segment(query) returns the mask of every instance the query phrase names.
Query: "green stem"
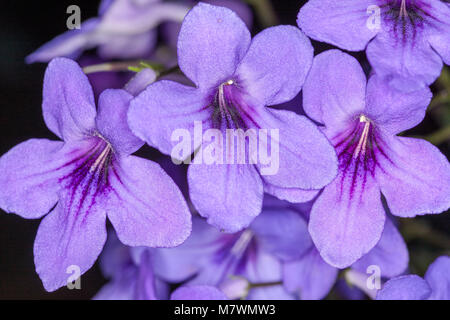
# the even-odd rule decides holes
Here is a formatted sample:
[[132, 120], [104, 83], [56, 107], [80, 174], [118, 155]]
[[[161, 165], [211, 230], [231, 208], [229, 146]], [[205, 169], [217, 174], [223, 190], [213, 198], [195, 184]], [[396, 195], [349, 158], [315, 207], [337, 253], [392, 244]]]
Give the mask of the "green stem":
[[83, 68], [83, 72], [86, 74], [90, 74], [100, 72], [113, 72], [128, 71], [138, 72], [145, 68], [150, 68], [157, 72], [161, 72], [165, 69], [161, 64], [140, 60], [133, 60], [131, 61], [109, 62], [93, 65], [91, 65]]

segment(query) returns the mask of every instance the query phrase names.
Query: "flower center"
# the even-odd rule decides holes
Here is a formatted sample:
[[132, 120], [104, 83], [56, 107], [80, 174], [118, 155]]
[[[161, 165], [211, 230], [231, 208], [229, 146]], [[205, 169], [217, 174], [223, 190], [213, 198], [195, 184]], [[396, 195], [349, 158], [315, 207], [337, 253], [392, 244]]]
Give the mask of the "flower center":
[[71, 189], [74, 194], [79, 190], [83, 189], [85, 192], [89, 193], [93, 191], [96, 194], [103, 191], [108, 186], [108, 175], [112, 162], [114, 153], [111, 144], [104, 139], [104, 138], [97, 134], [88, 141], [89, 147], [78, 151], [80, 155], [74, 159], [71, 163], [67, 164], [73, 166], [73, 170], [67, 175], [60, 180], [64, 186]]
[[412, 40], [416, 39], [418, 29], [422, 29], [428, 21], [426, 21], [434, 18], [428, 13], [428, 5], [421, 0], [382, 0], [383, 4], [379, 7], [382, 8], [385, 21], [390, 27], [396, 38], [400, 38], [404, 42], [409, 39]]
[[341, 187], [349, 186], [351, 195], [358, 186], [364, 186], [367, 178], [367, 174], [374, 176], [378, 163], [378, 158], [383, 157], [387, 158], [386, 154], [383, 149], [384, 143], [380, 134], [371, 120], [365, 115], [361, 114], [355, 120], [353, 125], [343, 132], [331, 139], [337, 153], [339, 161], [339, 170], [341, 174]]
[[235, 80], [231, 79], [221, 84], [220, 84], [216, 92], [210, 107], [212, 110], [212, 119], [213, 127], [220, 130], [231, 129], [248, 129], [245, 120], [250, 118], [246, 112], [246, 105], [242, 97], [243, 95], [240, 88]]

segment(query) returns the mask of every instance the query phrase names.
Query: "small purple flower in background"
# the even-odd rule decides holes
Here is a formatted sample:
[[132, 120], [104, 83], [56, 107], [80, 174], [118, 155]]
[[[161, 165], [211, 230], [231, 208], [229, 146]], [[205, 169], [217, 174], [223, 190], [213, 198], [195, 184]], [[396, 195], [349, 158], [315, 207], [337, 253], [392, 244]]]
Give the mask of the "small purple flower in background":
[[282, 270], [283, 262], [300, 259], [305, 252], [306, 245], [310, 242], [306, 224], [300, 215], [292, 210], [280, 210], [277, 206], [265, 205], [263, 211], [253, 222], [249, 228], [235, 234], [225, 234], [210, 226], [201, 219], [194, 218], [192, 235], [181, 245], [175, 248], [154, 250], [155, 273], [162, 279], [172, 283], [177, 283], [190, 279], [188, 285], [209, 285], [219, 287], [229, 298], [266, 299], [292, 299], [293, 297], [284, 290], [282, 285], [283, 277]]
[[346, 50], [355, 51], [367, 50], [367, 56], [376, 73], [382, 77], [386, 77], [396, 88], [404, 90], [412, 90], [431, 84], [438, 78], [444, 63], [450, 64], [450, 6], [439, 0], [311, 0], [301, 8], [298, 18], [298, 23], [300, 27], [307, 35], [316, 40], [330, 43]]
[[450, 300], [450, 256], [441, 256], [434, 261], [429, 267], [425, 275], [424, 279], [416, 275], [408, 275], [402, 276], [389, 280], [378, 293], [377, 300]]
[[[100, 259], [100, 263], [102, 271], [105, 277], [110, 279], [110, 282], [103, 286], [93, 299], [96, 300], [160, 300], [169, 298], [169, 286], [154, 274], [153, 258], [152, 253], [157, 249], [151, 249], [140, 247], [133, 248], [125, 246], [119, 241], [114, 233], [110, 232], [103, 252]], [[182, 286], [170, 294], [170, 300], [226, 300], [227, 298], [221, 291], [214, 287], [210, 286]]]
[[[266, 29], [252, 39], [243, 21], [229, 9], [200, 3], [190, 11], [183, 22], [178, 43], [178, 56], [180, 69], [197, 87], [190, 87], [169, 81], [160, 81], [151, 85], [132, 102], [128, 116], [130, 126], [135, 134], [164, 153], [186, 160], [171, 153], [177, 143], [172, 140], [172, 135], [178, 128], [186, 129], [195, 137], [194, 122], [202, 123], [203, 132], [211, 128], [219, 130], [225, 135], [226, 130], [279, 129], [279, 137], [268, 137], [279, 142], [279, 169], [277, 174], [261, 176], [261, 165], [248, 164], [199, 164], [197, 156], [188, 170], [188, 176], [191, 200], [201, 215], [207, 218], [209, 223], [228, 232], [236, 232], [248, 226], [261, 210], [264, 190], [281, 198], [300, 202], [310, 200], [336, 176], [336, 156], [328, 141], [313, 123], [307, 119], [292, 112], [272, 109], [265, 106], [279, 104], [292, 100], [300, 91], [310, 67], [313, 49], [309, 41], [297, 28], [290, 26], [280, 26]], [[208, 144], [196, 140], [187, 153], [191, 154], [200, 147], [208, 148]]]
[[171, 295], [171, 300], [228, 300], [227, 296], [222, 292], [218, 289], [212, 286], [184, 286], [175, 290]]
[[103, 0], [100, 5], [99, 12], [99, 17], [90, 19], [84, 22], [79, 30], [70, 30], [47, 43], [26, 58], [27, 63], [42, 62], [47, 62], [56, 57], [77, 58], [83, 51], [97, 47], [99, 56], [105, 59], [118, 58], [143, 58], [149, 56], [157, 41], [156, 27], [166, 21], [175, 21], [181, 23], [190, 7], [182, 3], [165, 2], [160, 0]]
[[106, 90], [100, 95], [97, 112], [92, 89], [86, 76], [75, 62], [65, 58], [57, 58], [50, 63], [45, 74], [43, 94], [43, 115], [47, 127], [64, 141], [52, 141], [44, 139], [32, 139], [18, 145], [0, 158], [0, 207], [8, 212], [13, 212], [25, 218], [39, 218], [50, 212], [41, 222], [35, 241], [34, 252], [36, 269], [48, 291], [53, 291], [66, 284], [68, 266], [77, 265], [83, 273], [91, 267], [102, 250], [106, 237], [106, 216], [111, 221], [121, 241], [131, 246], [169, 247], [179, 245], [187, 238], [191, 230], [191, 217], [185, 201], [177, 186], [157, 164], [131, 155], [142, 146], [143, 142], [133, 135], [124, 121], [132, 95], [124, 90]]
[[338, 50], [331, 50], [316, 56], [303, 91], [304, 102], [303, 107], [307, 115], [325, 126], [323, 131], [335, 147], [339, 160], [339, 173], [336, 179], [323, 190], [312, 207], [309, 228], [312, 238], [322, 257], [330, 264], [340, 268], [349, 266], [369, 251], [378, 243], [385, 225], [385, 212], [381, 198], [382, 193], [391, 212], [394, 216], [405, 217], [442, 212], [450, 208], [450, 166], [448, 161], [436, 147], [423, 140], [396, 136], [399, 133], [413, 127], [422, 121], [432, 95], [428, 88], [406, 94], [395, 90], [379, 77], [373, 76], [367, 81], [362, 69], [356, 59]]
[[[319, 252], [314, 245], [307, 230], [307, 225], [312, 204], [292, 205], [287, 205], [280, 202], [271, 204], [281, 212], [287, 210], [293, 210], [299, 213], [303, 221], [303, 227], [296, 232], [302, 232], [306, 234], [304, 242], [297, 244], [303, 253], [300, 259], [284, 263], [283, 268], [283, 279], [286, 290], [305, 300], [314, 300], [324, 298], [329, 292], [336, 282], [338, 273], [338, 269], [326, 263], [321, 257]], [[377, 244], [371, 251], [356, 262], [351, 267], [351, 271], [345, 271], [356, 275], [360, 275], [364, 282], [362, 285], [362, 289], [374, 298], [375, 292], [366, 287], [367, 270], [369, 266], [374, 266], [380, 269], [380, 275], [383, 279], [393, 277], [398, 275], [405, 271], [408, 265], [408, 251], [405, 242], [391, 220], [387, 219], [380, 241]]]
[[93, 298], [95, 300], [156, 300], [167, 299], [169, 296], [169, 286], [162, 280], [154, 276], [152, 254], [151, 256], [152, 249], [145, 249], [142, 247], [129, 247], [122, 244], [115, 233], [111, 231], [108, 234], [108, 239], [99, 260], [103, 276], [111, 281], [107, 282]]

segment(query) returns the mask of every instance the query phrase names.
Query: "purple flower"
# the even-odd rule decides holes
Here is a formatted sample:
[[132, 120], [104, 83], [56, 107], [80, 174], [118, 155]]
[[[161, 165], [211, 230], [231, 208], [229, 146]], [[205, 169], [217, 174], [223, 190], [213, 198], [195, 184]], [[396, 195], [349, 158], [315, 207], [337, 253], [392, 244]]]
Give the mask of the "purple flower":
[[109, 232], [107, 241], [104, 249], [100, 257], [100, 265], [103, 275], [110, 281], [102, 287], [98, 293], [94, 296], [93, 300], [156, 300], [167, 299], [169, 296], [169, 285], [154, 275], [153, 266], [152, 249], [145, 249], [142, 247], [129, 247], [122, 244], [114, 232]]
[[[168, 81], [162, 81], [152, 84], [132, 102], [128, 116], [130, 126], [135, 134], [151, 145], [181, 161], [198, 149], [200, 150], [187, 171], [191, 200], [201, 215], [207, 218], [209, 223], [228, 232], [238, 231], [249, 225], [261, 210], [264, 191], [292, 201], [309, 201], [336, 175], [336, 156], [325, 137], [312, 122], [291, 112], [265, 108], [293, 99], [300, 91], [310, 67], [313, 49], [308, 39], [298, 29], [291, 26], [280, 26], [267, 29], [252, 39], [243, 21], [229, 9], [200, 3], [190, 11], [184, 20], [178, 42], [178, 52], [179, 66], [196, 87], [191, 87]], [[209, 141], [196, 140], [180, 155], [173, 152], [177, 143], [172, 136], [179, 128], [186, 130], [191, 137], [213, 129], [225, 136], [229, 131], [236, 132], [247, 130], [273, 129], [279, 133], [279, 138], [270, 133], [267, 139], [279, 145], [279, 168], [277, 174], [261, 176], [265, 165], [246, 163], [225, 164], [217, 161], [210, 164], [202, 163], [202, 151], [214, 148], [223, 150], [220, 139]], [[199, 130], [195, 129], [196, 122], [203, 127]], [[251, 154], [245, 153], [245, 159], [251, 158]], [[226, 160], [234, 149], [225, 155]]]
[[168, 247], [179, 245], [188, 237], [191, 229], [190, 214], [181, 192], [164, 171], [156, 163], [130, 155], [144, 144], [132, 134], [124, 120], [132, 95], [123, 90], [106, 90], [100, 95], [98, 113], [96, 109], [92, 89], [85, 75], [76, 63], [65, 58], [57, 58], [50, 63], [45, 74], [43, 94], [43, 115], [47, 127], [63, 141], [52, 141], [44, 139], [32, 139], [20, 144], [0, 158], [0, 207], [8, 212], [13, 212], [25, 218], [39, 218], [50, 212], [41, 222], [34, 245], [34, 252], [36, 269], [48, 291], [53, 291], [66, 284], [68, 267], [74, 265], [83, 273], [90, 268], [103, 248], [106, 237], [106, 216], [110, 220], [123, 243], [132, 246]]
[[384, 285], [383, 289], [378, 292], [377, 300], [450, 300], [450, 256], [441, 256], [434, 261], [429, 267], [425, 275], [424, 279], [416, 275], [407, 275], [398, 277], [390, 280]]
[[[278, 207], [280, 212], [286, 210], [295, 210], [302, 217], [303, 227], [297, 231], [305, 233], [305, 241], [297, 244], [304, 252], [300, 258], [293, 261], [285, 262], [283, 266], [283, 277], [285, 289], [305, 300], [314, 300], [324, 298], [329, 292], [336, 282], [339, 270], [324, 261], [312, 241], [307, 230], [307, 225], [312, 204], [308, 205], [291, 205], [287, 206], [280, 203], [273, 203]], [[377, 267], [380, 272], [380, 276], [384, 278], [390, 278], [398, 275], [406, 270], [408, 263], [408, 251], [406, 245], [398, 231], [390, 219], [387, 219], [381, 238], [377, 245], [369, 252], [351, 266], [351, 271], [346, 271], [356, 275], [360, 275], [364, 281], [363, 286], [366, 286], [366, 280], [368, 267], [373, 266]], [[367, 288], [363, 288], [368, 293], [373, 293]]]
[[373, 76], [367, 81], [362, 69], [356, 59], [338, 50], [331, 50], [316, 56], [303, 91], [304, 103], [303, 108], [311, 118], [324, 125], [323, 131], [335, 147], [339, 160], [339, 172], [337, 178], [325, 188], [313, 205], [309, 226], [312, 238], [322, 257], [330, 264], [340, 268], [349, 266], [374, 247], [380, 239], [385, 223], [385, 210], [381, 199], [383, 195], [392, 214], [401, 217], [412, 217], [419, 215], [442, 212], [450, 207], [450, 166], [448, 161], [436, 147], [423, 140], [396, 136], [401, 132], [413, 127], [422, 121], [432, 95], [428, 88], [406, 94], [395, 90], [378, 76]]
[[166, 21], [176, 21], [181, 23], [188, 10], [187, 6], [181, 3], [162, 2], [161, 0], [102, 0], [99, 11], [99, 17], [92, 18], [82, 23], [80, 29], [70, 30], [47, 43], [26, 58], [27, 63], [46, 62], [56, 57], [62, 57], [77, 58], [83, 51], [94, 48], [98, 48], [98, 54], [104, 59], [119, 58], [140, 58], [148, 56], [155, 45], [157, 38], [156, 27]]
[[[194, 218], [192, 235], [181, 245], [175, 248], [165, 249], [158, 249], [154, 251], [155, 273], [161, 278], [172, 283], [177, 283], [190, 279], [188, 285], [210, 285], [218, 287], [231, 298], [266, 299], [290, 299], [294, 298], [283, 289], [282, 281], [286, 281], [283, 274], [283, 262], [300, 259], [309, 249], [308, 245], [311, 241], [307, 229], [307, 225], [299, 213], [291, 209], [281, 209], [277, 206], [267, 203], [262, 212], [253, 222], [249, 228], [235, 234], [226, 234], [221, 232], [205, 223], [202, 219]], [[248, 284], [270, 284], [267, 286], [252, 287]]]
[[[110, 232], [103, 252], [100, 259], [101, 268], [105, 277], [110, 279], [110, 282], [103, 286], [99, 292], [95, 295], [94, 300], [160, 300], [169, 298], [169, 285], [154, 275], [153, 254], [156, 249], [152, 249], [141, 247], [129, 247], [122, 245], [114, 232]], [[170, 295], [170, 300], [224, 300], [228, 298], [221, 291], [214, 287], [208, 286], [181, 286]]]
[[298, 24], [307, 35], [316, 40], [330, 43], [344, 49], [352, 51], [358, 51], [366, 49], [368, 58], [376, 73], [381, 77], [385, 77], [397, 88], [405, 90], [416, 89], [433, 83], [439, 75], [444, 63], [450, 64], [450, 6], [439, 0], [310, 0], [300, 11], [298, 18]]
[[227, 296], [222, 292], [218, 289], [212, 286], [182, 286], [174, 291], [171, 295], [170, 299], [173, 300], [228, 300]]

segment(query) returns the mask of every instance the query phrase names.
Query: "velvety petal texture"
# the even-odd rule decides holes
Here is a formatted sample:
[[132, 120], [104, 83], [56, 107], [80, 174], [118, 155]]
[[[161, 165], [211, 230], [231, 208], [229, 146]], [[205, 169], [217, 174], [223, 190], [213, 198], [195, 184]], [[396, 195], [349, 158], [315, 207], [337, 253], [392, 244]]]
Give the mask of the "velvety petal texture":
[[419, 124], [424, 119], [427, 107], [432, 99], [432, 93], [429, 88], [422, 89], [406, 94], [390, 86], [388, 82], [379, 76], [375, 75], [370, 77], [367, 86], [366, 107], [365, 111], [371, 120], [381, 127], [385, 131], [391, 134], [397, 134], [409, 129]]
[[207, 90], [223, 81], [228, 81], [226, 78], [233, 74], [237, 66], [247, 52], [251, 40], [251, 36], [244, 22], [232, 11], [226, 8], [214, 6], [204, 3], [200, 3], [191, 10], [186, 16], [182, 25], [178, 40], [178, 53], [179, 65], [184, 74], [196, 84], [200, 88]]
[[134, 135], [129, 128], [126, 121], [125, 121], [129, 107], [130, 102], [133, 96], [124, 90], [107, 89], [100, 95], [98, 105], [99, 103], [98, 112], [96, 118], [96, 125], [99, 132], [112, 146], [115, 151], [124, 155], [128, 155], [138, 150], [145, 143]]
[[128, 122], [130, 127], [134, 134], [144, 140], [149, 144], [156, 147], [164, 153], [170, 155], [174, 158], [183, 161], [184, 157], [172, 152], [175, 146], [186, 139], [181, 133], [177, 135], [177, 129], [186, 129], [190, 135], [186, 141], [188, 150], [184, 153], [188, 157], [202, 142], [194, 140], [194, 121], [201, 121], [205, 130], [208, 128], [206, 121], [210, 116], [210, 111], [205, 108], [207, 104], [205, 96], [194, 88], [186, 86], [170, 81], [160, 81], [151, 85], [139, 95], [131, 103], [128, 115]]
[[58, 204], [52, 212], [43, 219], [39, 227], [34, 245], [34, 259], [36, 267], [36, 271], [39, 275], [47, 291], [53, 291], [67, 284], [69, 278], [71, 274], [80, 275], [87, 271], [93, 265], [101, 251], [106, 240], [106, 211], [100, 206], [91, 207], [92, 203], [83, 202], [84, 195], [82, 190], [78, 189], [74, 194], [60, 197]]
[[255, 167], [250, 165], [245, 165], [197, 164], [193, 163], [188, 170], [188, 180], [190, 187], [190, 195], [193, 203], [201, 215], [208, 219], [209, 223], [226, 232], [236, 232], [248, 226], [255, 217], [261, 212], [263, 197], [263, 184], [259, 175]]
[[412, 217], [425, 214], [440, 213], [446, 210], [450, 207], [450, 195], [448, 191], [450, 188], [450, 164], [444, 155], [434, 146], [426, 141], [418, 139], [402, 137], [393, 137], [389, 139], [388, 160], [385, 158], [380, 159], [380, 168], [382, 168], [377, 175], [377, 180], [380, 186], [381, 190], [387, 201], [392, 214], [402, 217]]
[[431, 300], [450, 300], [450, 256], [441, 256], [434, 261], [429, 267], [425, 275], [425, 279], [431, 288], [433, 292], [429, 298]]
[[389, 217], [386, 221], [384, 229], [379, 242], [377, 244], [371, 251], [352, 265], [352, 269], [356, 270], [362, 273], [367, 273], [367, 268], [373, 265], [378, 266], [380, 269], [382, 277], [389, 278], [402, 274], [408, 267], [409, 257], [407, 246], [400, 233], [394, 225], [394, 224]]
[[403, 43], [391, 33], [383, 32], [378, 35], [367, 47], [367, 56], [370, 62], [374, 67], [378, 75], [389, 79], [392, 86], [404, 91], [413, 91], [424, 87], [434, 82], [438, 77], [443, 66], [442, 58], [434, 51], [425, 37], [421, 34], [416, 37], [414, 44], [410, 43]]
[[376, 1], [370, 0], [361, 0], [357, 1], [349, 0], [342, 0], [338, 1], [330, 0], [309, 0], [301, 9], [299, 13], [297, 22], [301, 29], [310, 37], [316, 40], [329, 43], [344, 49], [354, 51], [364, 50], [369, 42], [379, 31], [370, 19], [370, 15], [374, 13]]
[[93, 131], [95, 127], [95, 122], [96, 110], [93, 91], [88, 79], [76, 62], [65, 58], [57, 58], [50, 62], [45, 72], [43, 94], [43, 111], [44, 119], [48, 128], [63, 140], [67, 141], [79, 139]]
[[347, 122], [364, 110], [366, 89], [366, 77], [361, 67], [356, 59], [338, 50], [330, 50], [317, 55], [314, 59], [312, 67], [303, 89], [303, 108], [308, 116], [316, 121], [326, 125], [330, 129], [346, 126]]
[[129, 156], [120, 160], [119, 164], [112, 170], [110, 177], [110, 183], [113, 190], [108, 196], [108, 201], [106, 205], [107, 212], [120, 240], [125, 244], [131, 246], [172, 247], [180, 244], [189, 236], [191, 229], [191, 218], [188, 208], [180, 191], [175, 184], [159, 165], [153, 162], [133, 156]]
[[401, 277], [395, 278], [388, 281], [381, 290], [377, 293], [377, 300], [424, 300], [428, 298], [431, 294], [431, 289], [427, 282], [423, 279], [416, 275], [407, 275]]
[[311, 65], [313, 56], [313, 48], [309, 40], [301, 31], [294, 27], [290, 26], [278, 26], [266, 29], [253, 38], [247, 53], [239, 65], [236, 72], [237, 76], [243, 83], [249, 94], [260, 99], [262, 104], [267, 105], [276, 105], [293, 99], [301, 89]]
[[322, 257], [326, 262], [338, 268], [343, 268], [352, 264], [373, 248], [379, 242], [385, 223], [385, 213], [380, 196], [380, 192], [374, 180], [369, 177], [364, 181], [354, 183], [351, 176], [346, 177], [340, 174], [331, 184], [327, 186], [313, 205], [309, 225], [310, 234]]
[[319, 300], [324, 298], [329, 293], [337, 278], [338, 273], [338, 269], [330, 265], [324, 261], [317, 250], [312, 246], [308, 252], [300, 259], [290, 262], [285, 263], [283, 269], [283, 274], [284, 286], [288, 291], [296, 294], [301, 300]]
[[60, 175], [54, 170], [64, 163], [59, 157], [60, 153], [58, 151], [63, 148], [63, 143], [59, 141], [51, 141], [43, 139], [31, 139], [16, 146], [0, 158], [0, 207], [7, 212], [11, 213], [15, 213], [25, 218], [38, 218], [48, 213], [56, 203], [58, 199], [58, 192], [59, 188], [58, 180]]

